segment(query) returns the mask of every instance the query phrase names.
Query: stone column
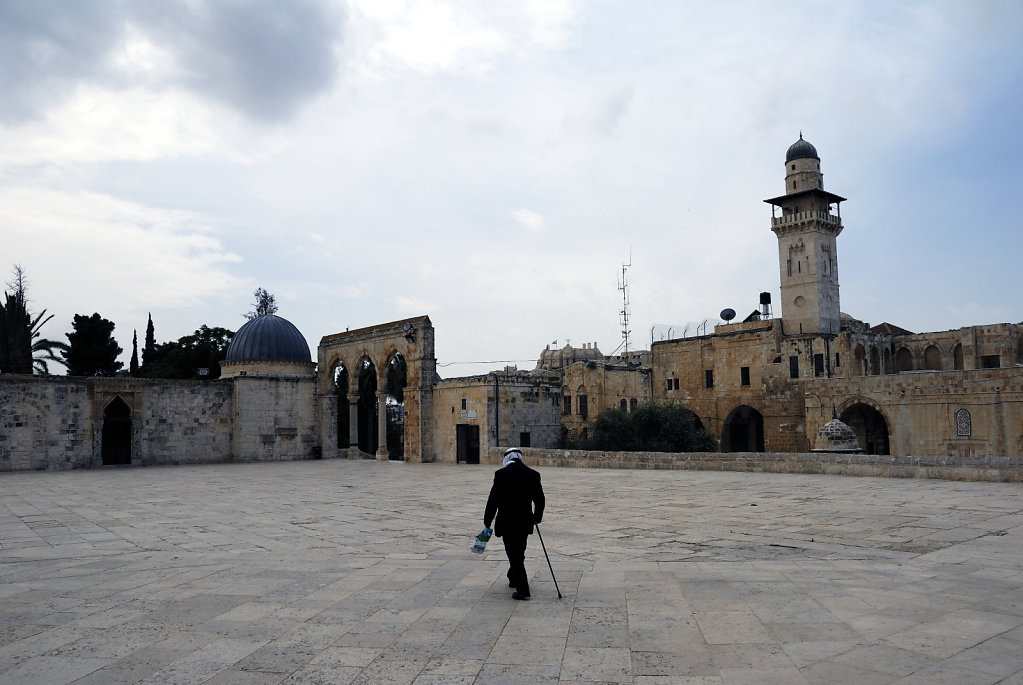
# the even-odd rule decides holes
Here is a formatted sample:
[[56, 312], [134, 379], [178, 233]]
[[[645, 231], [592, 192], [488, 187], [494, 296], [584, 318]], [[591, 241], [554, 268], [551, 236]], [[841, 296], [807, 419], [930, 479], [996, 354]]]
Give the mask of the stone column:
[[378, 410], [378, 446], [375, 457], [379, 460], [387, 460], [389, 456], [387, 445], [387, 430], [386, 393], [382, 392], [377, 392]]
[[357, 393], [350, 393], [347, 395], [349, 416], [349, 449], [358, 449], [359, 428], [358, 421], [358, 403], [359, 397]]

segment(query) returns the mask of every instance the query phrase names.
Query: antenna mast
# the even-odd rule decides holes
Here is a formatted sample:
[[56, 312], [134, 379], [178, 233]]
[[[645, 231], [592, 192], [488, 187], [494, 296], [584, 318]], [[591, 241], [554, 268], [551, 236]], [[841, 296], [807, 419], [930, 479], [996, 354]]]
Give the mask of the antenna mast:
[[623, 307], [620, 312], [622, 327], [622, 335], [624, 343], [624, 351], [623, 356], [627, 357], [629, 349], [629, 338], [631, 332], [629, 328], [630, 305], [628, 294], [627, 269], [631, 266], [631, 253], [629, 263], [622, 266], [622, 274], [620, 284], [618, 289], [623, 292]]

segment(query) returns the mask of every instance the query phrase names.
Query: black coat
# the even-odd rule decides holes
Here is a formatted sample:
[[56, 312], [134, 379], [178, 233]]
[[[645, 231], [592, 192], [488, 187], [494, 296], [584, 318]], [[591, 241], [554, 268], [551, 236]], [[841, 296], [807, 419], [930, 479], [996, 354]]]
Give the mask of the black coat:
[[535, 523], [541, 523], [545, 504], [545, 499], [541, 483], [540, 474], [517, 460], [513, 460], [506, 466], [496, 471], [493, 485], [485, 508], [484, 523], [487, 527], [494, 521], [494, 534], [499, 537], [506, 533], [532, 534]]

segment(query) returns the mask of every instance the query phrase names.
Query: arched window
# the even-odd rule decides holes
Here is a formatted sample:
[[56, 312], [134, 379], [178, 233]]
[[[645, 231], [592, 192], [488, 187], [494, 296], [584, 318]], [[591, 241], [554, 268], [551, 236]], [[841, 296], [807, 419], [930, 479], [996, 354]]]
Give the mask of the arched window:
[[636, 398], [632, 398], [630, 401], [630, 408], [631, 412], [636, 410], [638, 406], [638, 402]]
[[955, 417], [957, 436], [972, 436], [972, 418], [970, 412], [965, 409], [961, 409], [956, 412]]
[[898, 372], [909, 371], [913, 370], [912, 354], [908, 348], [903, 347], [899, 349], [896, 355], [896, 368]]
[[624, 398], [623, 397], [620, 401], [620, 410], [625, 413], [628, 409], [628, 401]]
[[963, 353], [963, 348], [961, 343], [957, 344], [953, 350], [953, 368], [956, 370], [963, 370], [964, 366]]
[[925, 349], [924, 356], [924, 368], [930, 370], [939, 370], [942, 368], [941, 357], [941, 353], [939, 349], [936, 345], [930, 345]]

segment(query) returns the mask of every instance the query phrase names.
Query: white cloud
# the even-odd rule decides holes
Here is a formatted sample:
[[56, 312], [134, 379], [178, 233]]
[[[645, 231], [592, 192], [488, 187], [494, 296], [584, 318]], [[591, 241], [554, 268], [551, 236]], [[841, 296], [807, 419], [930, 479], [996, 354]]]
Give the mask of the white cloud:
[[0, 229], [9, 248], [4, 257], [23, 266], [33, 283], [32, 296], [38, 307], [47, 309], [59, 319], [70, 321], [72, 314], [98, 312], [116, 322], [144, 320], [145, 312], [158, 308], [169, 310], [194, 308], [206, 301], [251, 291], [251, 282], [231, 273], [241, 257], [225, 247], [217, 236], [218, 228], [214, 220], [192, 212], [155, 209], [96, 194], [80, 192], [68, 193], [20, 187], [0, 188]]
[[543, 232], [545, 229], [545, 222], [543, 217], [537, 213], [525, 208], [520, 208], [512, 213], [513, 218], [520, 228], [532, 233]]

